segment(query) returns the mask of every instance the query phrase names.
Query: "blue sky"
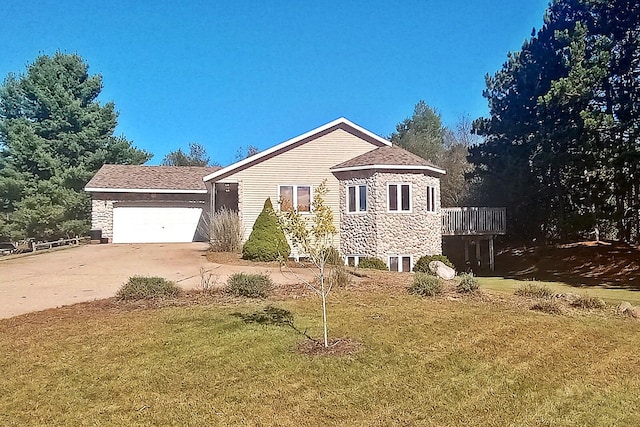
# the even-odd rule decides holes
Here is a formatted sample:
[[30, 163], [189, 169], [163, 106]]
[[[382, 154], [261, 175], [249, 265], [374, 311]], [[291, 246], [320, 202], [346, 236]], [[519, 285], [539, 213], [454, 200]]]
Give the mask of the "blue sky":
[[104, 86], [100, 101], [113, 101], [120, 113], [117, 134], [123, 134], [138, 146], [156, 154], [149, 164], [158, 164], [168, 151], [187, 146], [191, 140], [203, 144], [212, 158], [224, 165], [233, 161], [238, 147], [251, 144], [264, 149], [343, 116], [381, 136], [389, 136], [396, 124], [411, 114], [415, 104], [422, 99], [441, 113], [444, 123], [452, 127], [465, 114], [473, 118], [487, 114], [486, 102], [482, 95], [485, 74], [499, 70], [509, 51], [518, 50], [533, 29], [541, 27], [547, 0], [514, 1], [510, 0], [450, 0], [341, 2], [325, 1], [118, 1], [33, 1], [5, 0], [0, 3], [0, 38], [4, 41], [0, 59], [0, 77], [12, 72], [20, 73], [39, 55], [58, 51], [80, 54], [90, 66], [90, 74], [102, 73]]

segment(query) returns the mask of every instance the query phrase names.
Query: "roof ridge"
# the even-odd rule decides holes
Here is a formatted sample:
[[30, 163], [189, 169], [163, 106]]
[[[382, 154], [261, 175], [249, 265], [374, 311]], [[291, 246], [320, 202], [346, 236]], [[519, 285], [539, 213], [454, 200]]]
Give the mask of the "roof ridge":
[[358, 132], [362, 133], [367, 137], [383, 146], [390, 146], [391, 142], [386, 139], [381, 137], [354, 123], [344, 117], [341, 117], [337, 119], [283, 142], [247, 158], [241, 160], [204, 177], [203, 180], [208, 181], [231, 172], [247, 165], [253, 162], [258, 162], [263, 158], [285, 149], [330, 129], [336, 126], [345, 125]]

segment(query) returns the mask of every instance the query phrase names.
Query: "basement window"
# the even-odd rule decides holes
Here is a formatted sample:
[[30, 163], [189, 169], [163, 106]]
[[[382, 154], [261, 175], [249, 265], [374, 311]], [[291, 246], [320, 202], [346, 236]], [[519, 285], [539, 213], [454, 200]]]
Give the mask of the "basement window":
[[348, 255], [346, 258], [346, 262], [345, 264], [350, 267], [358, 267], [360, 259], [367, 257], [364, 255]]
[[387, 264], [390, 271], [399, 272], [408, 272], [412, 271], [413, 263], [412, 256], [408, 255], [390, 255], [388, 258], [388, 262]]

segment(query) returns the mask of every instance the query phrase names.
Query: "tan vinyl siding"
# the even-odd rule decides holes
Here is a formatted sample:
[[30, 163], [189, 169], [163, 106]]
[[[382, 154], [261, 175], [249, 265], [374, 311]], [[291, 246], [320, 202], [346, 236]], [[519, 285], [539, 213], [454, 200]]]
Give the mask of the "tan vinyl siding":
[[237, 181], [242, 189], [239, 192], [239, 204], [241, 208], [246, 240], [250, 234], [254, 223], [267, 197], [271, 197], [274, 207], [278, 210], [278, 185], [307, 185], [318, 186], [326, 177], [329, 190], [326, 202], [333, 212], [336, 229], [339, 230], [340, 209], [339, 204], [339, 188], [338, 181], [330, 171], [331, 167], [347, 160], [376, 148], [376, 146], [340, 129], [334, 131], [274, 156], [248, 168], [226, 177], [222, 181]]

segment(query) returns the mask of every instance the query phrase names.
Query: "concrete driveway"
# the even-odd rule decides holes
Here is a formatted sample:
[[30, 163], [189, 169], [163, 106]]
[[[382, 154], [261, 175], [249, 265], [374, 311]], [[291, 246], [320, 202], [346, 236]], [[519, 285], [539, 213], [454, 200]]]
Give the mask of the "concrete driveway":
[[127, 279], [134, 275], [158, 276], [175, 281], [185, 289], [194, 288], [200, 285], [200, 267], [204, 268], [216, 276], [219, 284], [223, 284], [229, 275], [237, 271], [256, 272], [268, 272], [276, 283], [291, 282], [291, 278], [282, 277], [277, 268], [245, 266], [229, 266], [212, 263], [206, 260], [206, 243], [180, 243], [176, 244], [121, 244], [89, 245], [8, 259], [0, 259], [0, 318], [6, 318], [29, 312], [87, 301], [112, 297]]

